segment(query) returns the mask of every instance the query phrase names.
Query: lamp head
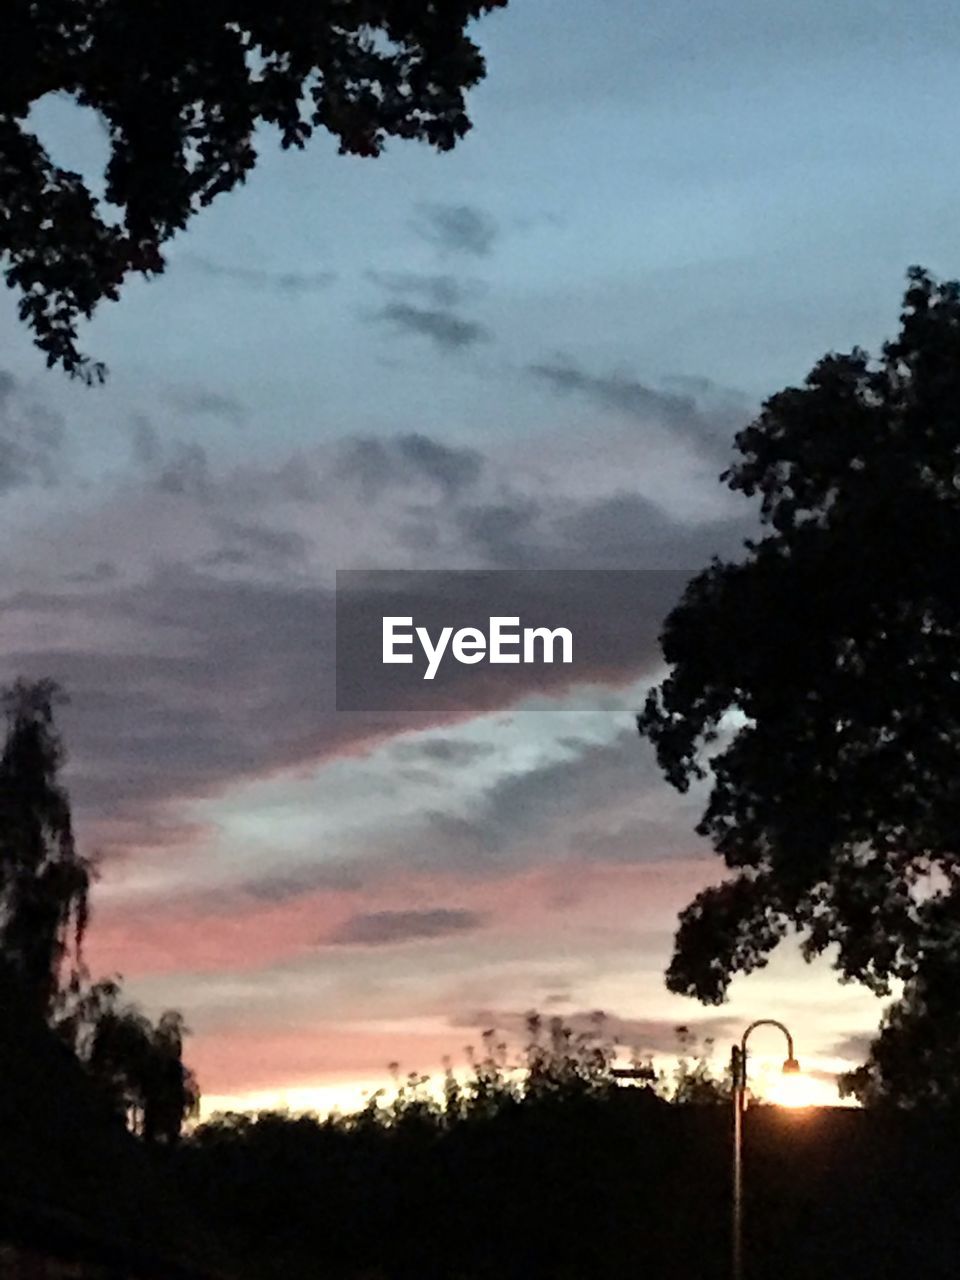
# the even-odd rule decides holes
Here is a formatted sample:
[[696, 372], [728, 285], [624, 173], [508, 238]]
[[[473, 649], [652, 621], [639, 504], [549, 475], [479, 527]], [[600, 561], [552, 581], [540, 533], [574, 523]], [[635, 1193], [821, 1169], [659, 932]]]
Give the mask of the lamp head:
[[782, 1071], [784, 1075], [792, 1075], [799, 1074], [801, 1070], [799, 1062], [796, 1058], [790, 1057], [783, 1064]]

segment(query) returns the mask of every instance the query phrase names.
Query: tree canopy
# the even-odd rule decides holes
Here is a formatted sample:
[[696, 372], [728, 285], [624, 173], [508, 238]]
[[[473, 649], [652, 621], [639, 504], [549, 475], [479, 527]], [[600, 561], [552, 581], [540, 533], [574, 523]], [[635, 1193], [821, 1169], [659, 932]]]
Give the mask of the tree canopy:
[[[466, 31], [470, 21], [506, 4], [507, 0], [340, 0], [304, 4], [297, 0], [207, 0], [188, 9], [174, 0], [131, 3], [121, 0], [6, 0], [0, 20], [0, 256], [7, 284], [20, 293], [19, 312], [49, 362], [90, 380], [104, 375], [77, 347], [77, 325], [105, 299], [116, 299], [123, 280], [132, 273], [155, 274], [164, 270], [162, 247], [201, 208], [245, 180], [257, 161], [258, 126], [275, 126], [283, 148], [303, 148], [318, 129], [337, 138], [341, 153], [376, 157], [389, 137], [421, 140], [447, 151], [470, 129], [464, 93], [484, 77], [484, 59]], [[110, 150], [100, 195], [77, 173], [58, 167], [29, 126], [30, 107], [50, 93], [64, 94], [98, 114], [108, 134]]]
[[693, 579], [665, 625], [661, 644], [670, 673], [650, 694], [638, 721], [669, 780], [682, 791], [703, 779], [709, 794], [697, 831], [710, 838], [732, 875], [700, 894], [682, 914], [668, 980], [671, 989], [718, 1004], [734, 974], [758, 968], [788, 931], [799, 931], [808, 958], [831, 949], [839, 972], [883, 994], [893, 978], [921, 984], [931, 972], [960, 974], [960, 625], [960, 286], [912, 268], [898, 334], [874, 361], [863, 349], [823, 357], [801, 386], [777, 392], [735, 440], [741, 458], [722, 477], [732, 489], [759, 500], [764, 531], [739, 562], [715, 561]]

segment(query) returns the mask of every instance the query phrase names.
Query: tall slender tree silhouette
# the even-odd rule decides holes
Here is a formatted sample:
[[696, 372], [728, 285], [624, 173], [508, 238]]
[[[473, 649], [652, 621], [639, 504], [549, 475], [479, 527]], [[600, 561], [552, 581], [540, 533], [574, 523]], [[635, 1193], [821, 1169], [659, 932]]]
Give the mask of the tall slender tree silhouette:
[[34, 683], [19, 681], [6, 691], [7, 735], [0, 761], [0, 953], [9, 964], [37, 1010], [48, 1016], [60, 986], [64, 964], [70, 960], [75, 977], [80, 968], [82, 942], [88, 919], [88, 898], [91, 876], [90, 862], [78, 853], [74, 840], [68, 796], [58, 779], [65, 754], [53, 721], [53, 706], [63, 695], [54, 681], [44, 680]]

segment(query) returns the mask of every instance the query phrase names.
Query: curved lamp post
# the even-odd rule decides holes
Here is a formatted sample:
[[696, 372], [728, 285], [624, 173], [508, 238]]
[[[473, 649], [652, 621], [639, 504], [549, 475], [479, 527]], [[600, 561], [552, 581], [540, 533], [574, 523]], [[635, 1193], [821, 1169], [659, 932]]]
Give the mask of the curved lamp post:
[[732, 1253], [731, 1280], [742, 1280], [742, 1120], [745, 1107], [745, 1097], [747, 1081], [747, 1042], [750, 1035], [756, 1028], [763, 1026], [774, 1026], [782, 1032], [787, 1042], [787, 1057], [782, 1066], [783, 1074], [796, 1074], [801, 1070], [795, 1055], [792, 1035], [783, 1023], [774, 1019], [759, 1019], [750, 1024], [744, 1032], [739, 1045], [734, 1045], [731, 1054], [732, 1097], [734, 1114], [733, 1149]]

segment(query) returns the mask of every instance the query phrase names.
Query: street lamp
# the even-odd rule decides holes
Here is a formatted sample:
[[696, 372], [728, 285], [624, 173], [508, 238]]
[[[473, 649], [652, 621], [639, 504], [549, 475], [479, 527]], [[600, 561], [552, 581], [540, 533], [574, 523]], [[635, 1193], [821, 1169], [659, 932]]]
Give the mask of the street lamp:
[[731, 1054], [732, 1097], [734, 1117], [733, 1142], [732, 1254], [732, 1280], [742, 1280], [742, 1128], [747, 1080], [747, 1042], [750, 1035], [757, 1027], [772, 1026], [780, 1030], [786, 1038], [788, 1055], [782, 1066], [783, 1073], [790, 1075], [800, 1073], [799, 1063], [795, 1057], [792, 1035], [783, 1023], [773, 1019], [760, 1019], [750, 1024], [744, 1032], [739, 1045], [734, 1045]]

